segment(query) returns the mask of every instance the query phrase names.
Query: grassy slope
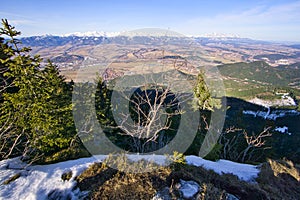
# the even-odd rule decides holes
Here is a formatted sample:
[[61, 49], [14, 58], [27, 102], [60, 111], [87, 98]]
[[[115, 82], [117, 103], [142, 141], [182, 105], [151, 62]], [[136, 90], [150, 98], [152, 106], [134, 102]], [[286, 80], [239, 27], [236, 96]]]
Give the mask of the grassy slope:
[[[220, 71], [224, 78], [224, 83], [226, 90], [228, 96], [239, 97], [244, 99], [248, 99], [257, 96], [261, 96], [266, 99], [271, 99], [278, 98], [273, 93], [275, 88], [288, 90], [292, 90], [296, 96], [300, 97], [300, 91], [299, 87], [300, 83], [299, 76], [300, 78], [300, 70], [294, 66], [278, 67], [273, 67], [261, 61], [258, 61], [250, 63], [241, 63], [227, 64], [219, 66], [218, 67]], [[289, 86], [293, 83], [293, 87]]]

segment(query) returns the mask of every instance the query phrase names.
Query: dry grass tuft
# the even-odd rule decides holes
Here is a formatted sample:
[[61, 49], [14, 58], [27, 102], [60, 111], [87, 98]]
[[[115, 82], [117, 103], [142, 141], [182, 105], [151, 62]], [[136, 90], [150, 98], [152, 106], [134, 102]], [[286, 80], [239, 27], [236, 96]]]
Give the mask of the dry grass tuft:
[[93, 190], [104, 183], [106, 181], [112, 178], [118, 171], [118, 170], [111, 168], [107, 167], [105, 164], [101, 163], [95, 163], [92, 165], [86, 170], [81, 174], [74, 179], [77, 181], [77, 185], [80, 189], [81, 191], [88, 190]]
[[201, 186], [201, 190], [197, 197], [198, 200], [205, 200], [212, 199], [216, 200], [221, 199], [219, 200], [225, 199], [225, 191], [219, 188], [217, 188], [212, 184], [208, 183], [203, 183]]
[[257, 180], [259, 185], [263, 190], [267, 192], [270, 199], [299, 199], [300, 191], [299, 172], [292, 162], [287, 160], [277, 160], [279, 161], [272, 160], [268, 160], [268, 162], [263, 164], [261, 168], [261, 171]]
[[[156, 165], [153, 163], [146, 162], [142, 160], [137, 162], [129, 161], [125, 155], [119, 155], [117, 156], [110, 156], [101, 163], [96, 163], [92, 165], [80, 175], [76, 179], [78, 183], [77, 186], [82, 190], [90, 190], [89, 199], [112, 199], [110, 200], [119, 199], [151, 199], [159, 189], [167, 186], [166, 179], [171, 172], [171, 168]], [[149, 172], [144, 172], [147, 167]]]
[[4, 181], [2, 184], [5, 185], [9, 184], [19, 178], [21, 175], [20, 173], [16, 173], [16, 174]]
[[273, 170], [274, 176], [278, 177], [280, 173], [281, 174], [287, 174], [293, 177], [298, 181], [300, 181], [300, 175], [298, 169], [294, 166], [293, 162], [286, 159], [280, 160], [281, 161], [276, 161], [269, 159], [268, 162], [269, 163], [272, 170]]

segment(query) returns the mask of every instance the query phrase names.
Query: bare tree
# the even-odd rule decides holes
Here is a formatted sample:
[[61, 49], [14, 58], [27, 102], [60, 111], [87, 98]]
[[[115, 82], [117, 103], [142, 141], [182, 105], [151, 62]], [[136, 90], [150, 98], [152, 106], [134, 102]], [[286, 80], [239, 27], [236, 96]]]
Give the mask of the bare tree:
[[[12, 154], [13, 150], [17, 145], [22, 134], [22, 133], [18, 135], [15, 137], [12, 136], [10, 132], [14, 127], [13, 124], [12, 115], [7, 115], [9, 116], [1, 126], [0, 129], [0, 140], [1, 144], [0, 149], [0, 158], [3, 159], [7, 158]], [[14, 142], [11, 142], [12, 141]]]
[[[241, 141], [242, 135], [238, 132], [242, 130], [234, 127], [229, 127], [231, 128], [227, 128], [221, 135], [219, 142], [220, 143], [224, 146], [223, 147], [222, 157], [226, 159], [234, 160], [238, 160], [239, 152], [238, 154], [237, 146], [240, 141]], [[235, 135], [227, 137], [227, 135], [231, 134], [229, 133], [233, 133]]]
[[[258, 159], [253, 157], [255, 151], [268, 149], [271, 148], [266, 146], [266, 137], [269, 137], [273, 135], [269, 132], [269, 131], [271, 127], [268, 127], [258, 134], [254, 134], [250, 135], [244, 130], [237, 128], [233, 127], [229, 127], [231, 128], [226, 129], [224, 133], [222, 134], [219, 142], [223, 145], [223, 149], [222, 156], [223, 158], [238, 161], [244, 162], [248, 160], [252, 160], [254, 161]], [[241, 149], [241, 143], [246, 143], [246, 146]], [[232, 134], [229, 137], [228, 134]]]
[[241, 151], [242, 158], [241, 156], [241, 161], [244, 162], [244, 160], [245, 162], [247, 155], [249, 160], [252, 156], [255, 148], [260, 148], [264, 146], [265, 146], [266, 141], [265, 138], [268, 137], [272, 136], [272, 135], [269, 131], [269, 129], [272, 127], [267, 127], [269, 128], [265, 128], [262, 132], [257, 135], [253, 135], [249, 136], [245, 131], [243, 132], [245, 140], [246, 140], [248, 146], [246, 148], [242, 153]]
[[131, 143], [132, 149], [138, 152], [143, 153], [151, 150], [158, 149], [166, 145], [166, 144], [170, 138], [165, 132], [169, 130], [173, 130], [174, 123], [177, 123], [175, 116], [179, 117], [182, 112], [180, 108], [180, 102], [177, 95], [172, 92], [170, 85], [165, 85], [165, 86], [157, 84], [157, 85], [146, 86], [143, 90], [140, 89], [135, 91], [133, 95], [130, 98], [125, 95], [121, 95], [129, 101], [129, 113], [120, 113], [121, 118], [118, 127], [122, 130], [124, 135], [130, 136], [133, 142]]

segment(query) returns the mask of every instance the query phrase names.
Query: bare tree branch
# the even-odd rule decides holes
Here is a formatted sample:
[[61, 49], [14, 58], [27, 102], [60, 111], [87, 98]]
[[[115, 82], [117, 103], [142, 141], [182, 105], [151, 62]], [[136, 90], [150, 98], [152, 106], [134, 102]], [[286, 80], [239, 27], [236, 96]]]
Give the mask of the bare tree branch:
[[[266, 137], [269, 137], [273, 135], [269, 132], [269, 131], [271, 127], [265, 128], [263, 131], [256, 135], [254, 134], [250, 135], [244, 130], [238, 128], [232, 127], [228, 127], [221, 136], [219, 143], [223, 145], [223, 149], [222, 156], [225, 159], [229, 159], [231, 160], [244, 162], [248, 160], [252, 160], [254, 161], [260, 158], [257, 158], [259, 157], [254, 158], [254, 153], [258, 151], [258, 150], [263, 151], [270, 148], [265, 146], [266, 144]], [[241, 145], [245, 142], [247, 146], [242, 149], [241, 150]], [[228, 136], [227, 137], [228, 134], [232, 134]]]
[[[130, 136], [134, 142], [133, 143], [132, 148], [141, 153], [145, 152], [151, 149], [153, 144], [157, 146], [164, 146], [166, 142], [167, 142], [165, 138], [167, 137], [164, 132], [167, 130], [171, 130], [172, 122], [173, 124], [172, 118], [181, 114], [180, 106], [178, 96], [172, 93], [170, 84], [164, 85], [160, 84], [156, 84], [153, 79], [154, 84], [150, 85], [146, 83], [139, 88], [144, 88], [143, 90], [139, 90], [130, 97], [126, 96], [125, 92], [120, 92], [122, 97], [129, 101], [130, 109], [132, 114], [124, 113], [118, 113], [121, 118], [119, 122], [117, 127], [124, 132], [119, 134], [121, 134]], [[130, 118], [134, 115], [133, 119]]]

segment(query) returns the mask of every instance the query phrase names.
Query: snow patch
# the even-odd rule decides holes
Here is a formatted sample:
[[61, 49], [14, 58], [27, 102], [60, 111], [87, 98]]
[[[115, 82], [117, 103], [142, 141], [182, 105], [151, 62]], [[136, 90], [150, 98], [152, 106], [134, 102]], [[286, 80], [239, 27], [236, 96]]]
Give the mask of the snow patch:
[[245, 110], [244, 109], [243, 114], [249, 115], [253, 115], [255, 117], [261, 117], [265, 119], [274, 120], [275, 120], [280, 117], [291, 116], [296, 116], [300, 114], [300, 113], [294, 110], [278, 110], [270, 111], [270, 108], [268, 108], [268, 112], [264, 111], [257, 110], [259, 111]]
[[281, 133], [289, 135], [292, 135], [292, 133], [288, 132], [288, 127], [286, 126], [282, 126], [284, 127], [276, 127], [274, 130]]
[[212, 170], [219, 174], [232, 174], [237, 176], [242, 180], [246, 181], [253, 182], [256, 177], [258, 176], [259, 170], [256, 165], [244, 164], [238, 163], [222, 159], [215, 162], [213, 161], [206, 160], [200, 157], [194, 156], [187, 156], [186, 159], [188, 164], [196, 166], [201, 166], [205, 168], [205, 169]]
[[[55, 191], [60, 191], [61, 195], [65, 194], [72, 199], [78, 199], [75, 197], [79, 195], [79, 191], [73, 189], [75, 185], [74, 177], [75, 177], [81, 173], [90, 165], [95, 162], [95, 157], [85, 158], [47, 165], [33, 165], [28, 167], [24, 169], [19, 168], [15, 169], [16, 165], [14, 164], [19, 163], [19, 158], [10, 159], [8, 160], [0, 161], [0, 177], [1, 183], [11, 177], [17, 173], [23, 174], [17, 179], [11, 183], [7, 185], [0, 185], [0, 199], [42, 199], [40, 200], [47, 199], [48, 193]], [[67, 170], [71, 170], [73, 174], [71, 181], [63, 181], [60, 176]]]
[[273, 100], [275, 101], [264, 100], [257, 98], [257, 97], [251, 100], [248, 101], [251, 103], [252, 103], [266, 107], [275, 106], [293, 106], [297, 105], [293, 98], [286, 94], [285, 94], [281, 96], [281, 99]]

